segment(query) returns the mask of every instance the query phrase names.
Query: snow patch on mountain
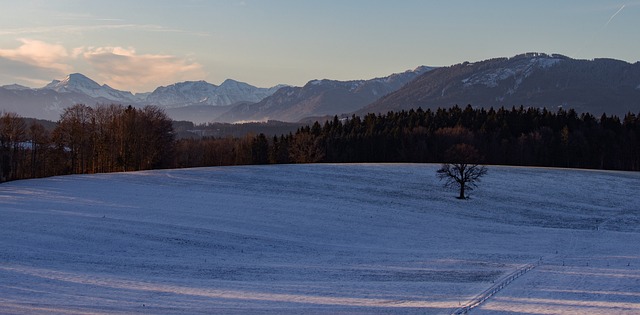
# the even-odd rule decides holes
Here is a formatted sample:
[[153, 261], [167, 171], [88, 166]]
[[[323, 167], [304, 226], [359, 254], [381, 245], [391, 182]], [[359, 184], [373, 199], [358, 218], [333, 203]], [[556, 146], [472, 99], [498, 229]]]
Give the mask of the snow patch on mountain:
[[363, 81], [352, 81], [350, 85], [349, 91], [351, 92], [356, 90], [362, 86], [365, 82]]
[[533, 57], [529, 59], [523, 59], [517, 60], [509, 67], [493, 69], [478, 73], [462, 80], [465, 87], [468, 87], [476, 85], [483, 85], [490, 88], [497, 87], [501, 81], [514, 77], [516, 81], [513, 87], [509, 90], [508, 94], [515, 92], [524, 79], [528, 77], [537, 69], [545, 69], [555, 65], [562, 60], [561, 59], [548, 57]]
[[551, 67], [555, 65], [559, 62], [561, 61], [561, 59], [555, 58], [540, 58], [536, 59], [536, 62], [539, 67], [544, 69], [547, 68]]
[[201, 105], [222, 106], [231, 105], [240, 102], [257, 102], [274, 93], [284, 85], [275, 86], [270, 88], [259, 88], [243, 82], [227, 79], [219, 86], [203, 81], [188, 81], [159, 87], [147, 96], [145, 102], [168, 107], [181, 107], [191, 105]]
[[413, 70], [409, 70], [399, 73], [395, 73], [385, 77], [380, 77], [367, 80], [358, 80], [342, 81], [326, 79], [318, 79], [309, 81], [304, 87], [315, 86], [320, 86], [345, 89], [351, 92], [377, 84], [384, 85], [393, 85], [395, 81], [400, 81], [404, 82], [412, 79], [436, 68], [427, 66], [419, 66]]
[[55, 91], [59, 93], [79, 93], [99, 100], [106, 100], [122, 104], [147, 105], [157, 105], [170, 108], [194, 105], [203, 105], [224, 106], [242, 102], [257, 102], [272, 94], [283, 85], [275, 86], [271, 88], [258, 88], [248, 84], [228, 79], [219, 86], [203, 81], [187, 81], [159, 87], [152, 92], [134, 94], [128, 91], [115, 90], [106, 84], [100, 85], [91, 79], [79, 73], [74, 73], [61, 80], [54, 80], [41, 89]]
[[59, 93], [70, 93], [74, 92], [83, 94], [95, 98], [102, 98], [113, 101], [120, 102], [133, 102], [140, 101], [131, 92], [116, 90], [105, 84], [100, 85], [91, 79], [79, 73], [69, 74], [63, 81], [58, 80], [54, 80], [43, 88], [44, 89], [54, 90]]
[[190, 103], [199, 104], [206, 103], [208, 96], [214, 94], [217, 86], [203, 81], [186, 81], [184, 82], [176, 83], [171, 85], [158, 87], [150, 94], [146, 98], [145, 102], [163, 106], [180, 105], [185, 105]]

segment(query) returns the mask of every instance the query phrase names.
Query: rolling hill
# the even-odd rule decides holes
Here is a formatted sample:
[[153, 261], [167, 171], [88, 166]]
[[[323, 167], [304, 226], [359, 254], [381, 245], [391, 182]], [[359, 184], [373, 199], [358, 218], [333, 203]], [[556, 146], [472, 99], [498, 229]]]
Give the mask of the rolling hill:
[[[434, 175], [438, 165], [412, 164], [385, 165], [365, 164], [357, 165], [293, 165], [229, 167], [65, 176], [0, 184], [0, 314], [33, 313], [64, 314], [92, 313], [109, 314], [136, 313], [171, 314], [451, 314], [498, 284], [505, 286], [471, 312], [482, 314], [637, 314], [640, 308], [637, 290], [640, 277], [640, 213], [635, 199], [639, 173], [503, 167], [493, 166], [469, 200], [457, 200], [455, 191], [444, 190]], [[533, 267], [514, 281], [510, 275]]]

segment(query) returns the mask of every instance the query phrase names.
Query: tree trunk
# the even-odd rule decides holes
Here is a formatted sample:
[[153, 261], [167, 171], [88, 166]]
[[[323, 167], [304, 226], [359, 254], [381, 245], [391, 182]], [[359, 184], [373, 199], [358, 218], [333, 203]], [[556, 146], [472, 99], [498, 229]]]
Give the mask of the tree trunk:
[[461, 183], [460, 184], [460, 194], [458, 198], [459, 199], [465, 199], [465, 183], [463, 182]]

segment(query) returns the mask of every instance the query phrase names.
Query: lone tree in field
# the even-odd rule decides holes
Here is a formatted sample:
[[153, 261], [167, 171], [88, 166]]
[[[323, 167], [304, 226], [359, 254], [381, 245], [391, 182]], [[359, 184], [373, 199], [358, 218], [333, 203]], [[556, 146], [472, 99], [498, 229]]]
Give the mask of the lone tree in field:
[[437, 175], [440, 180], [445, 180], [445, 187], [459, 187], [459, 195], [458, 199], [465, 199], [465, 190], [473, 190], [477, 185], [481, 177], [487, 174], [487, 168], [477, 163], [480, 158], [478, 151], [472, 145], [466, 144], [457, 144], [452, 147], [445, 153], [445, 157], [450, 162], [442, 164], [441, 168], [437, 171]]

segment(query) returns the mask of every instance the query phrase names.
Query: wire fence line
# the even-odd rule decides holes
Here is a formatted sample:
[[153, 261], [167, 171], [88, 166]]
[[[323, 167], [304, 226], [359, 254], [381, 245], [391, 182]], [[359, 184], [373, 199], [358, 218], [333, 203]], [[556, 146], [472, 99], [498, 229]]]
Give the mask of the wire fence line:
[[490, 298], [499, 292], [512, 282], [529, 271], [535, 268], [536, 264], [529, 264], [523, 267], [522, 267], [508, 275], [498, 282], [479, 294], [466, 304], [463, 306], [455, 310], [451, 315], [460, 315], [467, 314], [471, 310], [479, 306], [485, 302]]

